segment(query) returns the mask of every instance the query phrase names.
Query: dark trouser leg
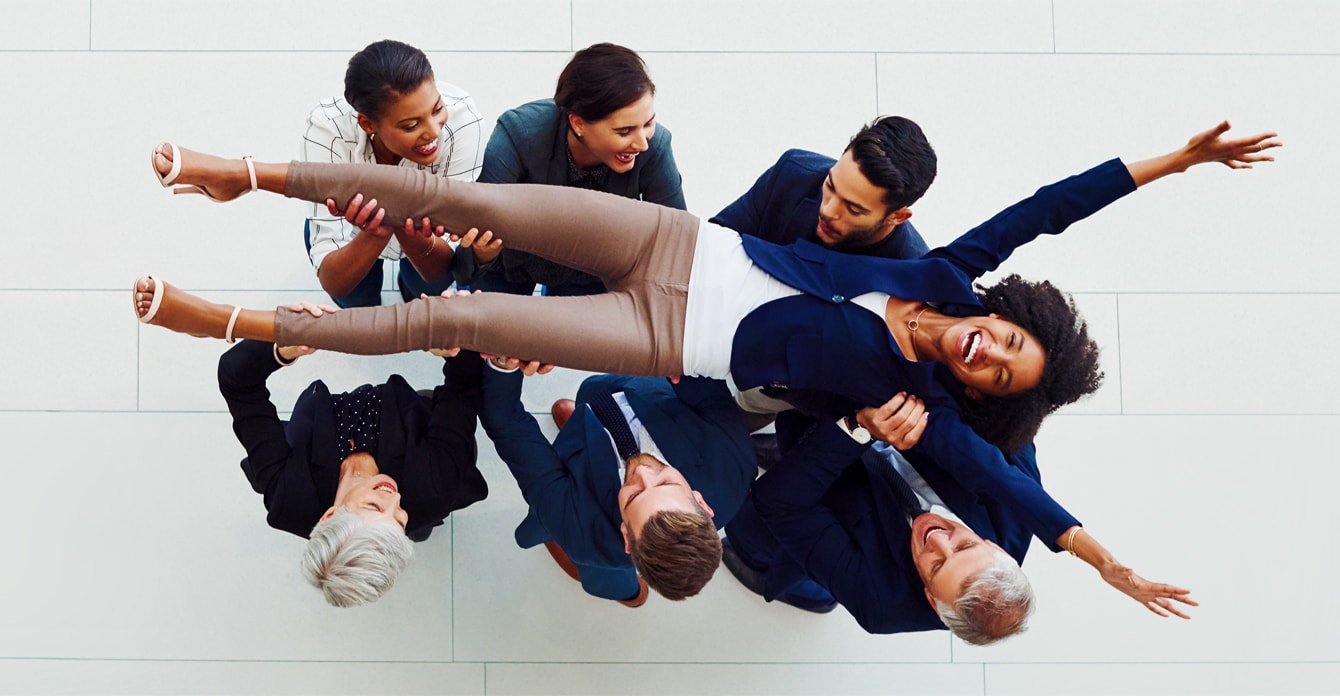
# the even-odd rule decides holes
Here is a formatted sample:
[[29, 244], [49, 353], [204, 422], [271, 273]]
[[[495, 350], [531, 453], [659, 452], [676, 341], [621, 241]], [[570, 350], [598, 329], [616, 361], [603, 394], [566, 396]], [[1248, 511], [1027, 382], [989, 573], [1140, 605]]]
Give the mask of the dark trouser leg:
[[[438, 296], [451, 287], [455, 279], [449, 274], [443, 279], [433, 282], [429, 282], [423, 279], [407, 258], [399, 260], [399, 269], [397, 284], [402, 297], [407, 302], [416, 299], [422, 294], [430, 296]], [[379, 260], [379, 263], [385, 263]]]
[[763, 576], [765, 586], [763, 594], [770, 601], [777, 597], [787, 602], [787, 596], [793, 597], [806, 604], [815, 604], [835, 601], [832, 595], [825, 589], [806, 575], [804, 569], [786, 554], [756, 512], [751, 497], [747, 498], [726, 528], [726, 535], [738, 556], [748, 565]]
[[495, 266], [485, 270], [479, 276], [471, 286], [471, 290], [479, 290], [485, 292], [498, 292], [510, 294], [527, 296], [535, 294], [536, 284], [531, 282], [511, 281], [507, 280], [502, 270]]
[[611, 568], [576, 564], [579, 572], [582, 587], [588, 594], [610, 600], [627, 600], [636, 596], [639, 592], [638, 574], [634, 568]]
[[[349, 294], [342, 297], [331, 297], [332, 301], [341, 308], [381, 306], [381, 292], [383, 277], [383, 268], [384, 262], [379, 258], [370, 269], [368, 273]], [[311, 249], [311, 221], [307, 219], [304, 223], [304, 243], [309, 254]]]
[[381, 259], [377, 259], [367, 275], [355, 287], [349, 294], [339, 298], [331, 297], [335, 304], [342, 308], [367, 307], [373, 307], [382, 305], [383, 268], [385, 262]]

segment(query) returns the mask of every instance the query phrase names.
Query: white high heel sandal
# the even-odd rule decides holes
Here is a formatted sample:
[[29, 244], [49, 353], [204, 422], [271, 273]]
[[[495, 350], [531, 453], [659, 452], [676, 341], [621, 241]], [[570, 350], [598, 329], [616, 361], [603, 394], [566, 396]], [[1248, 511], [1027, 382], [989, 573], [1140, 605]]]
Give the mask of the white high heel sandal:
[[[148, 310], [142, 316], [139, 312], [139, 302], [138, 298], [140, 279], [137, 279], [132, 287], [132, 307], [139, 321], [150, 325], [160, 309], [163, 297], [167, 291], [167, 287], [161, 287], [155, 277], [146, 275], [141, 277], [149, 282], [149, 287], [147, 291], [153, 294]], [[240, 305], [232, 309], [223, 337], [227, 343], [232, 344], [236, 341], [233, 335], [235, 325], [242, 309]], [[279, 360], [277, 352], [275, 360]], [[281, 361], [281, 365], [287, 364]]]
[[[217, 198], [204, 188], [197, 185], [191, 185], [173, 186], [181, 170], [181, 156], [178, 147], [173, 143], [168, 142], [155, 148], [151, 152], [151, 166], [162, 187], [167, 188], [172, 188], [174, 194], [200, 194], [214, 202], [223, 203], [233, 199], [221, 199]], [[164, 145], [168, 146], [171, 150], [171, 168], [165, 175], [157, 169], [155, 158], [160, 155], [159, 149]], [[244, 155], [243, 159], [248, 171], [250, 182], [250, 189], [241, 193], [238, 197], [247, 193], [258, 190], [257, 178], [251, 155]]]

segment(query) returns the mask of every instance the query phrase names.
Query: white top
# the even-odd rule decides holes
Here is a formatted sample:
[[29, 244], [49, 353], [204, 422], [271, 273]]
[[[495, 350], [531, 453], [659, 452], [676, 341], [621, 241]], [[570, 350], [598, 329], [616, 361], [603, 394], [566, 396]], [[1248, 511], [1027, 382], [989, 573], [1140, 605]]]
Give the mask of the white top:
[[853, 298], [852, 303], [873, 313], [883, 321], [885, 320], [886, 308], [890, 295], [879, 291], [872, 291]]
[[[483, 119], [470, 94], [458, 86], [438, 81], [437, 86], [447, 110], [448, 118], [441, 132], [439, 149], [435, 164], [419, 165], [409, 160], [402, 160], [398, 166], [413, 167], [457, 180], [475, 181], [481, 168], [484, 145]], [[300, 157], [302, 161], [326, 163], [376, 163], [370, 138], [358, 125], [356, 111], [340, 96], [319, 103], [311, 112], [307, 128], [302, 139]], [[342, 219], [330, 216], [324, 204], [311, 204], [310, 226], [310, 260], [317, 270], [325, 256], [351, 241], [359, 232], [358, 228]], [[380, 257], [389, 260], [401, 259], [403, 254], [396, 239], [390, 238]]]
[[740, 323], [750, 312], [768, 302], [802, 293], [771, 276], [755, 265], [743, 248], [741, 237], [737, 232], [704, 220], [700, 225], [691, 268], [685, 322], [683, 354], [683, 374], [728, 380], [733, 337]]

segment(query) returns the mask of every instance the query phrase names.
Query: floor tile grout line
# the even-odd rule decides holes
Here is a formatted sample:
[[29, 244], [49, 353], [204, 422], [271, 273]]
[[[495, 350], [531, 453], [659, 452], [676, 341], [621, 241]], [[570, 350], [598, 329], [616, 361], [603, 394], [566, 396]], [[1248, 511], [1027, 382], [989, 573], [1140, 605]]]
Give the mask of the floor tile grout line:
[[[1129, 412], [1123, 410], [1086, 413], [1077, 413], [1057, 412], [1054, 417], [1074, 417], [1083, 418], [1106, 417], [1157, 418], [1174, 417], [1221, 418], [1257, 417], [1284, 418], [1331, 418], [1340, 417], [1340, 411], [1332, 412], [1295, 412], [1279, 413], [1257, 412]], [[208, 410], [154, 409], [137, 408], [116, 409], [0, 408], [0, 414], [79, 414], [83, 415], [102, 414], [112, 415], [121, 414], [168, 415], [227, 415], [226, 409]], [[528, 411], [532, 416], [549, 416], [548, 410]], [[291, 415], [292, 411], [279, 411], [280, 415]]]
[[874, 87], [875, 109], [875, 117], [882, 116], [884, 113], [881, 101], [881, 96], [882, 90], [880, 89], [879, 76], [879, 54], [876, 52], [872, 54], [874, 65]]
[[1052, 53], [1057, 55], [1056, 30], [1055, 5], [1055, 0], [1050, 0], [1051, 30]]
[[457, 584], [457, 570], [455, 562], [455, 553], [457, 542], [455, 526], [455, 516], [449, 515], [451, 550], [450, 549], [451, 587], [451, 599], [450, 603], [451, 611], [451, 650], [452, 662], [456, 663], [457, 632], [456, 628], [457, 608], [455, 591]]
[[1116, 306], [1117, 342], [1117, 353], [1118, 377], [1117, 381], [1118, 395], [1118, 413], [1122, 415], [1126, 415], [1124, 401], [1124, 381], [1125, 377], [1124, 362], [1124, 351], [1122, 350], [1121, 333], [1121, 315], [1120, 304], [1121, 294], [1117, 293], [1114, 298]]
[[[1110, 295], [1195, 297], [1200, 296], [1219, 296], [1223, 295], [1261, 297], [1292, 296], [1315, 296], [1319, 297], [1340, 296], [1340, 289], [1334, 290], [1136, 290], [1088, 289], [1068, 293], [1077, 296]], [[180, 287], [181, 290], [194, 293], [251, 293], [284, 294], [325, 294], [318, 288], [199, 287]], [[0, 287], [0, 293], [64, 292], [119, 293], [125, 292], [124, 288], [94, 287]]]
[[[1333, 58], [1340, 57], [1340, 52], [1171, 52], [1061, 51], [1041, 49], [1022, 51], [875, 51], [876, 55], [919, 56], [978, 56], [982, 57], [1021, 56], [1147, 58]], [[0, 54], [36, 53], [45, 54], [61, 53], [82, 54], [239, 54], [244, 53], [267, 54], [347, 54], [354, 49], [294, 49], [260, 48], [204, 49], [160, 49], [138, 48], [104, 49], [25, 49], [0, 49]], [[791, 51], [780, 49], [720, 49], [716, 50], [643, 50], [638, 52], [645, 56], [686, 55], [776, 55], [802, 56], [825, 55], [865, 55], [871, 50], [831, 50]], [[572, 52], [567, 49], [444, 49], [424, 48], [426, 52], [457, 55], [484, 54], [563, 54]]]
[[283, 664], [376, 664], [399, 665], [481, 665], [516, 666], [520, 665], [647, 666], [776, 666], [780, 665], [876, 667], [885, 666], [971, 667], [975, 665], [986, 667], [1051, 666], [1065, 667], [1134, 665], [1165, 666], [1197, 665], [1201, 666], [1340, 665], [1340, 660], [1117, 660], [1111, 661], [1089, 660], [1063, 661], [974, 661], [956, 662], [932, 661], [695, 661], [671, 661], [655, 662], [604, 660], [600, 661], [546, 660], [434, 660], [257, 659], [235, 658], [162, 658], [54, 657], [0, 656], [0, 662], [85, 662], [136, 663]]

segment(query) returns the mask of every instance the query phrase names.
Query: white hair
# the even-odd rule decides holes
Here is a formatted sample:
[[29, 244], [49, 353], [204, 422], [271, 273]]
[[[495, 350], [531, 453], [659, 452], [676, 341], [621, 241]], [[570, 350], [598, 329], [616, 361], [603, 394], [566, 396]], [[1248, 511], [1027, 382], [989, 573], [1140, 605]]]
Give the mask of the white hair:
[[384, 521], [370, 522], [342, 506], [330, 517], [319, 522], [313, 529], [301, 563], [302, 574], [309, 582], [323, 592], [328, 603], [337, 607], [350, 607], [373, 602], [391, 588], [414, 554], [412, 544], [397, 524]]
[[1033, 609], [1034, 594], [1031, 585], [1018, 564], [1005, 553], [999, 552], [993, 561], [981, 570], [967, 577], [961, 586], [959, 595], [951, 605], [936, 599], [936, 609], [943, 623], [959, 638], [972, 645], [987, 645], [1017, 634], [1026, 630], [1026, 622]]

